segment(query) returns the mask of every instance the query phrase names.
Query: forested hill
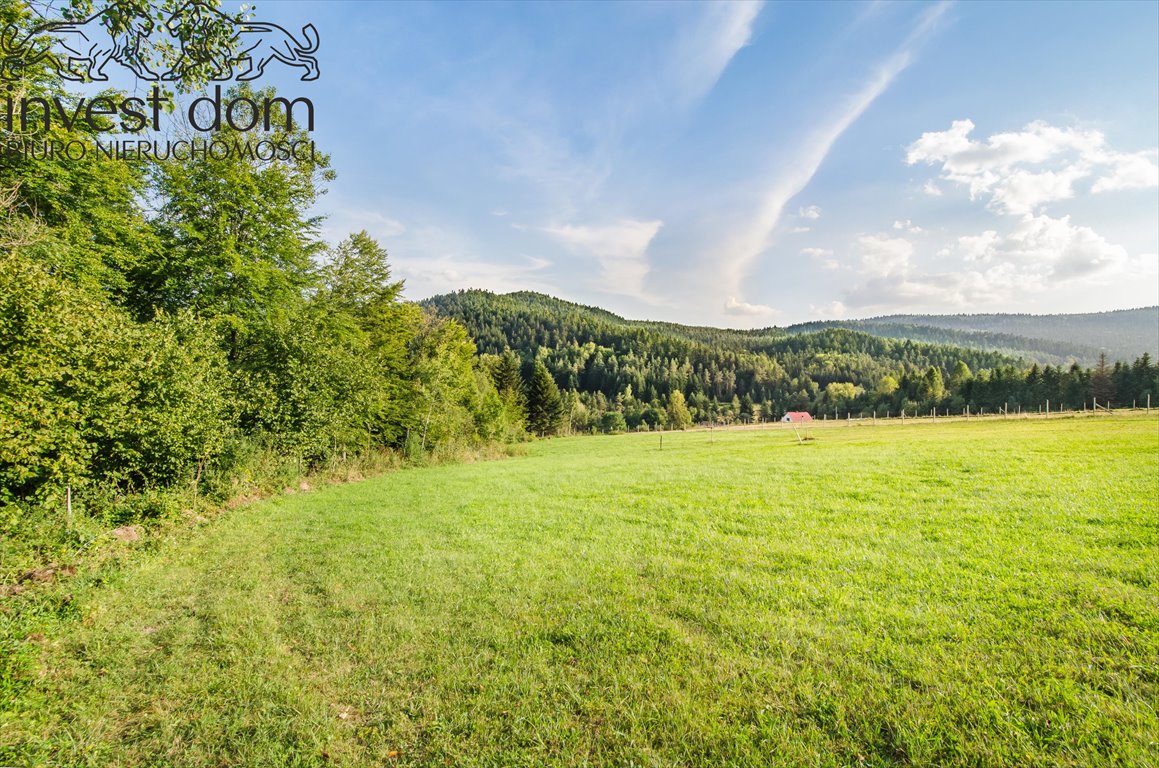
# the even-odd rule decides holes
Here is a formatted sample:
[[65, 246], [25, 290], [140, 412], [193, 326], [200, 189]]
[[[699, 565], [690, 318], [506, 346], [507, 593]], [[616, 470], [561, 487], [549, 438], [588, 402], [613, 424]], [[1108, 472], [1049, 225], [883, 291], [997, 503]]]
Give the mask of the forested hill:
[[1097, 313], [1040, 315], [1020, 314], [895, 315], [856, 320], [811, 322], [790, 326], [785, 330], [795, 333], [807, 333], [830, 328], [846, 328], [888, 338], [906, 338], [919, 341], [998, 351], [1044, 363], [1061, 364], [1073, 359], [1084, 365], [1093, 365], [1104, 350], [1111, 359], [1131, 360], [1145, 352], [1154, 357], [1159, 355], [1159, 306]]
[[[845, 328], [731, 330], [625, 319], [609, 312], [528, 291], [500, 295], [475, 289], [432, 297], [423, 304], [464, 325], [494, 369], [505, 352], [521, 357], [526, 380], [533, 365], [541, 362], [564, 394], [565, 419], [574, 429], [661, 426], [686, 404], [693, 420], [774, 418], [788, 410], [831, 411], [865, 409], [997, 407], [1010, 402], [1032, 405], [1045, 400], [1080, 408], [1092, 395], [1129, 402], [1157, 388], [1153, 380], [1157, 370], [1148, 358], [1091, 371], [1072, 364], [1039, 368], [1032, 359], [1020, 359], [992, 350], [891, 338]], [[671, 406], [678, 392], [679, 407]]]

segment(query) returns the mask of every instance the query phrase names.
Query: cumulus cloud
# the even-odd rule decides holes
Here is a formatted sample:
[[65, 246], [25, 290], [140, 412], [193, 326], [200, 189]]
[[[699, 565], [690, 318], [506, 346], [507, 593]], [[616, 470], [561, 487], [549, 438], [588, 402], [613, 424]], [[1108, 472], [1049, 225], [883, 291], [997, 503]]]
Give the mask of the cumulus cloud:
[[923, 232], [922, 228], [914, 224], [909, 219], [894, 221], [892, 228], [895, 230], [899, 230], [913, 234], [917, 234]]
[[840, 301], [834, 301], [826, 304], [818, 305], [809, 304], [810, 315], [819, 319], [846, 319], [848, 315], [848, 310], [844, 303]]
[[818, 206], [813, 205], [799, 208], [798, 213], [799, 218], [810, 220], [815, 220], [820, 218], [821, 214], [821, 210]]
[[1113, 154], [1108, 158], [1112, 169], [1109, 174], [1099, 179], [1092, 187], [1092, 192], [1098, 193], [1109, 191], [1159, 187], [1159, 166], [1156, 162], [1157, 152], [1152, 151], [1132, 154]]
[[911, 242], [903, 238], [891, 238], [881, 235], [863, 235], [857, 239], [861, 252], [861, 270], [863, 274], [882, 277], [907, 273], [914, 248]]
[[[1124, 154], [1109, 147], [1103, 134], [1096, 130], [1057, 127], [1038, 120], [1017, 131], [997, 133], [983, 139], [971, 138], [975, 127], [971, 120], [958, 120], [945, 131], [927, 132], [907, 147], [906, 161], [909, 165], [926, 164], [939, 168], [939, 181], [965, 186], [973, 200], [979, 200], [1004, 223], [976, 234], [964, 235], [936, 253], [945, 271], [917, 270], [898, 245], [890, 251], [881, 236], [861, 238], [864, 281], [845, 298], [849, 306], [968, 306], [1002, 301], [1076, 280], [1099, 282], [1122, 275], [1132, 264], [1125, 249], [1066, 216], [1050, 216], [1045, 210], [1053, 203], [1083, 194], [1158, 187], [1159, 177], [1155, 150]], [[923, 189], [929, 194], [941, 194], [939, 183], [929, 179]], [[907, 221], [894, 223], [897, 230], [909, 231]]]
[[923, 186], [923, 191], [926, 195], [934, 197], [941, 197], [943, 193], [940, 187], [932, 180], [927, 180]]
[[605, 289], [611, 292], [646, 299], [643, 283], [649, 269], [646, 253], [651, 242], [664, 223], [660, 220], [643, 220], [623, 219], [615, 223], [597, 226], [569, 225], [543, 228], [545, 232], [574, 252], [595, 257], [601, 268], [600, 280]]
[[984, 271], [974, 270], [959, 272], [929, 273], [874, 277], [857, 286], [845, 295], [844, 304], [861, 311], [906, 309], [943, 310], [949, 308], [964, 309], [1007, 301], [1030, 290], [1038, 290], [1040, 287], [1024, 283], [1016, 283], [1010, 269], [1004, 266], [997, 266]]
[[1069, 217], [1055, 218], [1044, 215], [1024, 215], [1006, 235], [994, 230], [958, 238], [954, 244], [936, 254], [944, 261], [960, 260], [962, 268], [927, 272], [915, 264], [914, 247], [908, 240], [880, 235], [863, 235], [857, 239], [862, 258], [858, 270], [863, 280], [845, 295], [845, 304], [860, 309], [922, 308], [929, 310], [972, 307], [1010, 301], [1021, 295], [1045, 290], [1055, 285], [1079, 279], [1096, 281], [1122, 274], [1132, 265], [1124, 248], [1109, 242], [1088, 227], [1073, 224]]
[[[940, 179], [967, 186], [972, 199], [986, 198], [988, 207], [999, 213], [1018, 215], [1039, 213], [1047, 203], [1074, 197], [1077, 181], [1094, 178], [1089, 191], [1096, 193], [1125, 189], [1139, 189], [1159, 186], [1159, 171], [1155, 150], [1124, 154], [1108, 147], [1101, 131], [1056, 127], [1042, 121], [1031, 122], [1020, 131], [993, 134], [983, 141], [969, 138], [976, 125], [968, 119], [953, 121], [949, 130], [927, 132], [907, 147], [906, 161], [910, 166], [921, 163], [940, 167]], [[937, 188], [930, 180], [923, 189], [928, 193]]]
[[739, 300], [733, 296], [729, 296], [724, 305], [724, 310], [726, 314], [734, 316], [775, 316], [781, 314], [780, 311], [765, 305], [753, 304]]
[[842, 265], [836, 260], [832, 258], [834, 252], [829, 249], [811, 247], [800, 250], [800, 254], [820, 262], [825, 269], [832, 270], [838, 270]]

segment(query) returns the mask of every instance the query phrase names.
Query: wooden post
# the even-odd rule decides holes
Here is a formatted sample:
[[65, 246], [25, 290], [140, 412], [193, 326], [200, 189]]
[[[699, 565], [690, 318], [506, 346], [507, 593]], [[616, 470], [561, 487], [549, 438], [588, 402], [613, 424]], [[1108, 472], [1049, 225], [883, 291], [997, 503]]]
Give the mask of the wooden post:
[[1046, 411], [1045, 409], [1046, 418], [1049, 418], [1050, 412], [1050, 402], [1048, 398], [1046, 401]]
[[[421, 450], [425, 452], [425, 441], [426, 439], [430, 416], [433, 409], [433, 401], [429, 406], [427, 415], [425, 419], [421, 442]], [[541, 430], [541, 437], [543, 436]]]
[[663, 432], [661, 432], [660, 437], [660, 450], [662, 450], [663, 444]]

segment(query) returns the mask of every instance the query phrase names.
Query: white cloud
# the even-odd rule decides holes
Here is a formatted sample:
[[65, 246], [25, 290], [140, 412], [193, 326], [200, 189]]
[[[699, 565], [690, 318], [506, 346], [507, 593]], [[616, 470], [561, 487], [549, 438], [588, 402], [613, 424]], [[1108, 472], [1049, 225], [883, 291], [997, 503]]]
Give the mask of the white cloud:
[[933, 197], [941, 197], [943, 193], [940, 187], [932, 180], [927, 180], [923, 186], [923, 192], [927, 195]]
[[1007, 259], [1043, 270], [1047, 278], [1057, 281], [1089, 276], [1121, 265], [1127, 260], [1127, 253], [1122, 246], [1112, 244], [1088, 227], [1071, 225], [1069, 215], [1058, 219], [1044, 216], [1026, 216], [1006, 239], [1002, 246]]
[[829, 249], [818, 248], [814, 247], [801, 248], [800, 254], [814, 258], [823, 258], [833, 255], [833, 251]]
[[922, 228], [914, 224], [909, 220], [895, 220], [892, 226], [893, 230], [898, 230], [913, 234], [917, 234], [923, 232]]
[[1110, 174], [1099, 179], [1092, 187], [1092, 192], [1098, 193], [1108, 191], [1151, 188], [1159, 186], [1159, 166], [1155, 159], [1158, 153], [1152, 151], [1132, 154], [1121, 154], [1115, 153], [1109, 156], [1109, 163], [1112, 167]]
[[[967, 262], [983, 262], [990, 261], [1002, 241], [997, 232], [993, 230], [986, 230], [980, 235], [959, 237], [957, 243], [957, 250]], [[939, 255], [949, 255], [950, 250], [948, 249], [939, 253]]]
[[649, 266], [646, 255], [649, 245], [664, 223], [659, 220], [646, 221], [642, 220], [623, 219], [613, 224], [598, 226], [586, 226], [568, 225], [544, 228], [544, 231], [573, 251], [594, 257], [601, 266], [600, 282], [604, 290], [647, 300], [643, 285]]
[[972, 271], [873, 277], [847, 293], [844, 301], [848, 306], [862, 310], [895, 311], [901, 309], [920, 309], [926, 311], [944, 312], [947, 308], [966, 309], [1008, 301], [1015, 295], [1021, 295], [1041, 287], [1025, 282], [1016, 282], [1010, 268], [996, 267], [985, 271]]
[[960, 258], [963, 268], [929, 272], [919, 269], [915, 262], [913, 245], [906, 240], [870, 234], [857, 239], [862, 253], [860, 272], [864, 280], [846, 293], [845, 304], [860, 309], [896, 310], [905, 308], [941, 311], [1007, 303], [1023, 296], [1079, 279], [1094, 284], [1124, 274], [1126, 270], [1135, 268], [1122, 247], [1108, 242], [1090, 228], [1072, 224], [1069, 218], [1025, 215], [1004, 235], [989, 229], [979, 235], [959, 237], [954, 245], [937, 253], [945, 262]]
[[1088, 278], [1100, 273], [1118, 273], [1127, 262], [1127, 252], [1123, 247], [1109, 242], [1090, 228], [1072, 224], [1069, 216], [1060, 218], [1026, 215], [1004, 236], [993, 230], [987, 230], [980, 235], [959, 237], [955, 246], [941, 255], [958, 254], [965, 262], [984, 264], [1009, 264], [1024, 277], [1044, 284], [1060, 282], [1080, 277]]
[[714, 2], [698, 6], [702, 14], [680, 40], [671, 61], [676, 79], [685, 98], [689, 100], [700, 99], [712, 89], [736, 54], [750, 42], [753, 25], [763, 6], [763, 2]]
[[781, 314], [780, 311], [768, 306], [764, 305], [753, 304], [739, 300], [735, 297], [729, 296], [726, 301], [724, 307], [725, 314], [736, 316], [775, 316]]
[[995, 187], [992, 202], [998, 209], [1010, 214], [1029, 214], [1039, 209], [1046, 203], [1074, 197], [1073, 182], [1090, 174], [1089, 166], [1082, 164], [1075, 164], [1058, 172], [1050, 171], [1034, 173], [1023, 170], [1015, 170]]
[[806, 233], [811, 231], [810, 227], [804, 226], [796, 226], [789, 231], [794, 234], [799, 234]]
[[844, 303], [840, 301], [835, 301], [820, 305], [809, 304], [810, 316], [820, 319], [846, 319], [848, 315], [848, 310]]
[[908, 271], [911, 257], [914, 251], [913, 244], [903, 238], [890, 238], [883, 235], [864, 235], [859, 237], [858, 241], [862, 255], [861, 262], [861, 274], [881, 277], [904, 274]]
[[805, 207], [799, 208], [797, 216], [803, 219], [814, 220], [819, 219], [821, 215], [821, 210], [818, 206], [813, 205]]
[[[921, 163], [940, 166], [942, 179], [966, 186], [972, 199], [989, 197], [988, 207], [999, 213], [1021, 215], [1039, 213], [1047, 203], [1074, 197], [1076, 181], [1096, 176], [1090, 190], [1095, 193], [1115, 190], [1159, 187], [1159, 165], [1155, 165], [1155, 150], [1126, 154], [1109, 149], [1100, 131], [1056, 127], [1041, 121], [1032, 122], [1019, 131], [993, 134], [983, 142], [969, 138], [976, 125], [968, 119], [953, 121], [949, 130], [925, 133], [907, 148], [906, 162], [910, 165]], [[924, 189], [928, 194], [938, 187], [928, 180]]]
[[527, 256], [519, 263], [508, 264], [485, 261], [472, 257], [453, 254], [442, 254], [413, 258], [404, 258], [392, 260], [399, 276], [405, 280], [408, 295], [415, 298], [466, 288], [478, 288], [502, 293], [520, 290], [538, 290], [552, 293], [556, 292], [555, 287], [542, 279], [542, 273], [551, 264], [546, 260]]

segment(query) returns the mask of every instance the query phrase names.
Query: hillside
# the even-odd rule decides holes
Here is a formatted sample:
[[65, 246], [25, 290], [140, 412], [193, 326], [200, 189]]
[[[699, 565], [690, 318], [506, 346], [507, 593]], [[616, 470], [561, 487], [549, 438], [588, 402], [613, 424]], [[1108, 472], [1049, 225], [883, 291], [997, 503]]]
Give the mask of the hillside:
[[1159, 306], [1097, 313], [1040, 315], [1020, 314], [894, 315], [857, 320], [808, 322], [786, 328], [789, 333], [808, 333], [830, 328], [847, 328], [886, 338], [905, 339], [996, 351], [1046, 364], [1064, 364], [1074, 360], [1083, 365], [1094, 365], [1103, 350], [1113, 360], [1132, 360], [1144, 352], [1159, 357]]
[[[423, 303], [443, 316], [460, 321], [475, 340], [480, 354], [493, 364], [507, 349], [521, 357], [525, 381], [534, 363], [542, 363], [565, 396], [566, 421], [571, 427], [613, 429], [663, 426], [673, 392], [681, 392], [695, 421], [777, 418], [789, 409], [825, 413], [930, 409], [997, 408], [1009, 403], [1035, 407], [1047, 401], [1079, 408], [1092, 397], [1128, 403], [1158, 392], [1150, 359], [1093, 372], [1071, 364], [1070, 351], [1057, 343], [988, 334], [967, 339], [974, 343], [955, 345], [888, 337], [881, 327], [849, 329], [833, 323], [815, 328], [733, 330], [626, 319], [606, 311], [527, 291], [501, 295], [475, 289], [431, 297]], [[1021, 354], [1033, 340], [1052, 362], [1040, 370], [1033, 355]], [[965, 340], [966, 331], [935, 330], [948, 340]], [[981, 347], [983, 341], [1018, 355]]]

